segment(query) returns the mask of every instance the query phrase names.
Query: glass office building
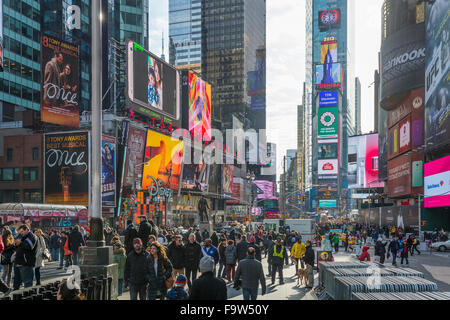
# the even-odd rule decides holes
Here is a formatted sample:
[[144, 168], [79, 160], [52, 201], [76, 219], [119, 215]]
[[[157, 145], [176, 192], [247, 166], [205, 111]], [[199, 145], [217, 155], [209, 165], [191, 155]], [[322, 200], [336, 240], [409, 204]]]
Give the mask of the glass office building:
[[40, 39], [41, 35], [40, 14], [40, 1], [30, 0], [4, 0], [0, 2], [3, 3], [3, 40], [4, 72], [0, 73], [0, 107], [1, 117], [0, 122], [13, 122], [15, 118], [15, 112], [25, 110], [24, 108], [40, 111]]
[[265, 128], [266, 108], [265, 94], [266, 84], [265, 78], [266, 60], [266, 4], [265, 0], [202, 0], [202, 73], [204, 78], [213, 85], [213, 97], [212, 102], [214, 119], [221, 121], [223, 129], [232, 128], [232, 115], [236, 116], [243, 123], [245, 128]]
[[201, 57], [202, 15], [201, 17], [202, 4], [202, 0], [169, 0], [169, 50], [170, 54], [169, 59], [169, 64], [177, 66], [192, 66], [192, 69], [200, 73]]

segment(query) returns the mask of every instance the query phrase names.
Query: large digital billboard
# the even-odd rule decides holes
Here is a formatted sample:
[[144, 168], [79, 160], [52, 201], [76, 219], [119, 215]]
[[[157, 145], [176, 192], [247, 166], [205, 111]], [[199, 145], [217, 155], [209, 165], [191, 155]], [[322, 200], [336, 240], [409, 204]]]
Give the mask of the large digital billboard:
[[45, 34], [42, 36], [41, 49], [41, 121], [69, 127], [78, 128], [79, 126], [80, 77], [79, 72], [79, 48], [78, 46]]
[[130, 41], [127, 48], [128, 58], [128, 83], [127, 94], [131, 107], [137, 112], [147, 116], [153, 116], [155, 114], [167, 117], [171, 120], [179, 120], [180, 116], [180, 99], [179, 95], [180, 89], [180, 77], [179, 72], [173, 67], [159, 59], [157, 56], [146, 50], [137, 43]]
[[128, 133], [126, 158], [124, 160], [124, 175], [123, 182], [124, 186], [135, 188], [137, 184], [136, 180], [142, 171], [146, 141], [147, 131], [143, 129], [136, 128], [128, 125]]
[[378, 134], [369, 134], [371, 135], [355, 136], [349, 138], [348, 147], [348, 189], [365, 188], [372, 188], [383, 187], [384, 183], [380, 181], [378, 176], [379, 170], [378, 164], [379, 162]]
[[318, 146], [318, 159], [337, 159], [338, 157], [338, 143], [319, 143]]
[[319, 207], [322, 209], [333, 208], [337, 208], [337, 200], [319, 200]]
[[319, 11], [319, 20], [318, 18], [319, 28], [321, 32], [323, 32], [328, 30], [332, 28], [340, 28], [341, 22], [341, 13], [340, 9], [327, 9], [329, 10]]
[[115, 138], [103, 135], [102, 140], [102, 202], [104, 207], [115, 207], [116, 199], [116, 173], [115, 169], [116, 147], [116, 142]]
[[450, 206], [450, 156], [445, 157], [425, 164], [424, 173], [424, 186], [425, 196], [424, 203], [426, 208], [435, 207], [439, 207]]
[[425, 88], [425, 98], [426, 102], [425, 115], [426, 121], [425, 130], [425, 134], [427, 145], [436, 147], [450, 140], [450, 60], [449, 37], [450, 24], [449, 20], [450, 1], [446, 0], [436, 0], [433, 4], [427, 3], [426, 14], [426, 43], [427, 53], [426, 57]]
[[338, 175], [339, 169], [338, 163], [338, 159], [331, 159], [327, 160], [318, 160], [318, 174], [321, 175]]
[[316, 65], [315, 73], [316, 77], [315, 76], [316, 81], [315, 83], [317, 89], [323, 89], [340, 88], [342, 83], [342, 68], [341, 63], [333, 63], [329, 64], [324, 64]]
[[410, 117], [407, 117], [407, 118], [400, 122], [399, 125], [399, 153], [403, 153], [411, 149], [411, 122]]
[[332, 40], [328, 41], [322, 41], [321, 44], [321, 64], [329, 64], [338, 62], [338, 45], [337, 40]]
[[334, 107], [332, 108], [319, 108], [318, 113], [318, 138], [337, 138], [339, 134], [338, 107]]
[[255, 187], [257, 196], [255, 197], [258, 199], [273, 199], [274, 197], [274, 182], [262, 180], [257, 180], [252, 183], [256, 186]]
[[326, 91], [324, 92], [320, 92], [319, 95], [319, 107], [337, 107], [338, 105], [338, 91]]
[[89, 161], [90, 157], [89, 148], [89, 132], [65, 132], [63, 133], [54, 133], [45, 135], [44, 158], [44, 174], [45, 180], [44, 184], [45, 204], [72, 205], [83, 205], [87, 206], [89, 201]]
[[189, 131], [195, 136], [200, 135], [203, 141], [211, 141], [211, 117], [212, 113], [211, 102], [211, 85], [204, 81], [193, 73], [189, 72], [189, 78], [188, 82], [189, 88], [189, 98], [188, 102], [189, 112]]
[[225, 164], [221, 167], [223, 168], [222, 181], [222, 190], [224, 194], [233, 194], [233, 190], [234, 170], [234, 166], [229, 164]]
[[394, 198], [403, 196], [411, 194], [411, 155], [402, 155], [388, 162], [388, 197]]
[[178, 140], [168, 136], [163, 135], [154, 131], [148, 130], [147, 137], [143, 174], [142, 181], [142, 189], [146, 190], [148, 188], [156, 185], [160, 188], [175, 190], [179, 189], [181, 171], [183, 155], [183, 149], [184, 145], [183, 141]]
[[[208, 191], [209, 178], [210, 166], [204, 163], [200, 159], [199, 163], [187, 163], [187, 161], [184, 161], [183, 168], [181, 188], [186, 191], [192, 191], [203, 192]], [[191, 159], [194, 159], [195, 148], [191, 148]], [[185, 150], [185, 152], [185, 157], [187, 154]], [[188, 162], [194, 162], [193, 160]]]

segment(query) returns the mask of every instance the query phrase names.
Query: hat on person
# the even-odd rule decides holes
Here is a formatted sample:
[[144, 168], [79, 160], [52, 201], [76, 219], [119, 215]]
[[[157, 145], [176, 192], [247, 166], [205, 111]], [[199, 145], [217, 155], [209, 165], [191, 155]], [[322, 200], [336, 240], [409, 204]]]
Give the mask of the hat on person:
[[255, 237], [253, 235], [250, 239], [250, 243], [255, 243], [256, 241]]
[[214, 261], [212, 257], [208, 256], [204, 256], [200, 261], [199, 268], [202, 273], [209, 272], [213, 272], [214, 268]]
[[181, 274], [176, 278], [176, 282], [175, 283], [177, 287], [184, 287], [188, 282], [187, 278], [183, 275]]
[[141, 245], [142, 247], [142, 240], [139, 238], [135, 238], [133, 241], [133, 245], [135, 245], [137, 243]]

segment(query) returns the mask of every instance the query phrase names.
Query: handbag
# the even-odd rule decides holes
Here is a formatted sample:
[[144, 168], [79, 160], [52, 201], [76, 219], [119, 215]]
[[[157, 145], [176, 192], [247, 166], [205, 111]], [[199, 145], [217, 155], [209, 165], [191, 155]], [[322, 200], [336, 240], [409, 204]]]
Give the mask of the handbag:
[[[173, 274], [171, 274], [170, 277], [165, 280], [165, 286], [167, 290], [168, 290], [172, 289], [175, 283], [175, 277], [174, 279]], [[164, 264], [162, 267], [163, 273], [167, 272], [166, 271], [164, 267]]]
[[50, 254], [49, 250], [47, 248], [43, 251], [42, 255], [44, 259], [49, 259], [51, 255]]

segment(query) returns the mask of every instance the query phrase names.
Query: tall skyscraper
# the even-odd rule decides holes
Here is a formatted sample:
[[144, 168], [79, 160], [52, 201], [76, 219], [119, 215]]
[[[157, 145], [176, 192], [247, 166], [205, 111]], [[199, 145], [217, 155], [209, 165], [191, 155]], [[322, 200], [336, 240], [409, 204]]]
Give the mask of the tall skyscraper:
[[[0, 122], [4, 128], [13, 125], [14, 121], [17, 119], [15, 113], [20, 111], [31, 110], [40, 111], [40, 44], [41, 38], [40, 11], [40, 5], [39, 1], [11, 1], [3, 1], [3, 51], [4, 61], [3, 65], [4, 71], [0, 73], [0, 80], [1, 84], [0, 93]], [[8, 125], [3, 122], [10, 122]]]
[[213, 85], [212, 103], [214, 112], [213, 117], [222, 122], [222, 128], [232, 128], [232, 115], [237, 116], [244, 124], [244, 128], [265, 128], [266, 107], [265, 98], [265, 65], [266, 55], [265, 51], [266, 39], [266, 0], [202, 0], [202, 73], [204, 78]]
[[176, 66], [185, 66], [200, 74], [201, 72], [201, 63], [202, 23], [202, 18], [201, 14], [202, 0], [188, 0], [184, 1], [174, 0], [169, 0], [169, 63]]
[[299, 104], [297, 114], [297, 131], [298, 129], [297, 136], [297, 166], [298, 188], [300, 191], [304, 191], [304, 165], [305, 153], [304, 155], [305, 149], [305, 123], [304, 110], [304, 106], [300, 105]]
[[355, 111], [355, 134], [357, 135], [361, 135], [361, 83], [358, 77], [356, 77], [355, 80], [355, 101], [354, 105]]
[[305, 141], [305, 178], [306, 188], [314, 189], [312, 185], [318, 186], [317, 195], [318, 200], [325, 198], [326, 190], [331, 190], [331, 197], [345, 209], [346, 201], [341, 199], [341, 188], [345, 194], [347, 182], [347, 169], [348, 137], [356, 133], [354, 61], [354, 0], [315, 0], [306, 2], [306, 66], [305, 83], [303, 103], [305, 107]]

